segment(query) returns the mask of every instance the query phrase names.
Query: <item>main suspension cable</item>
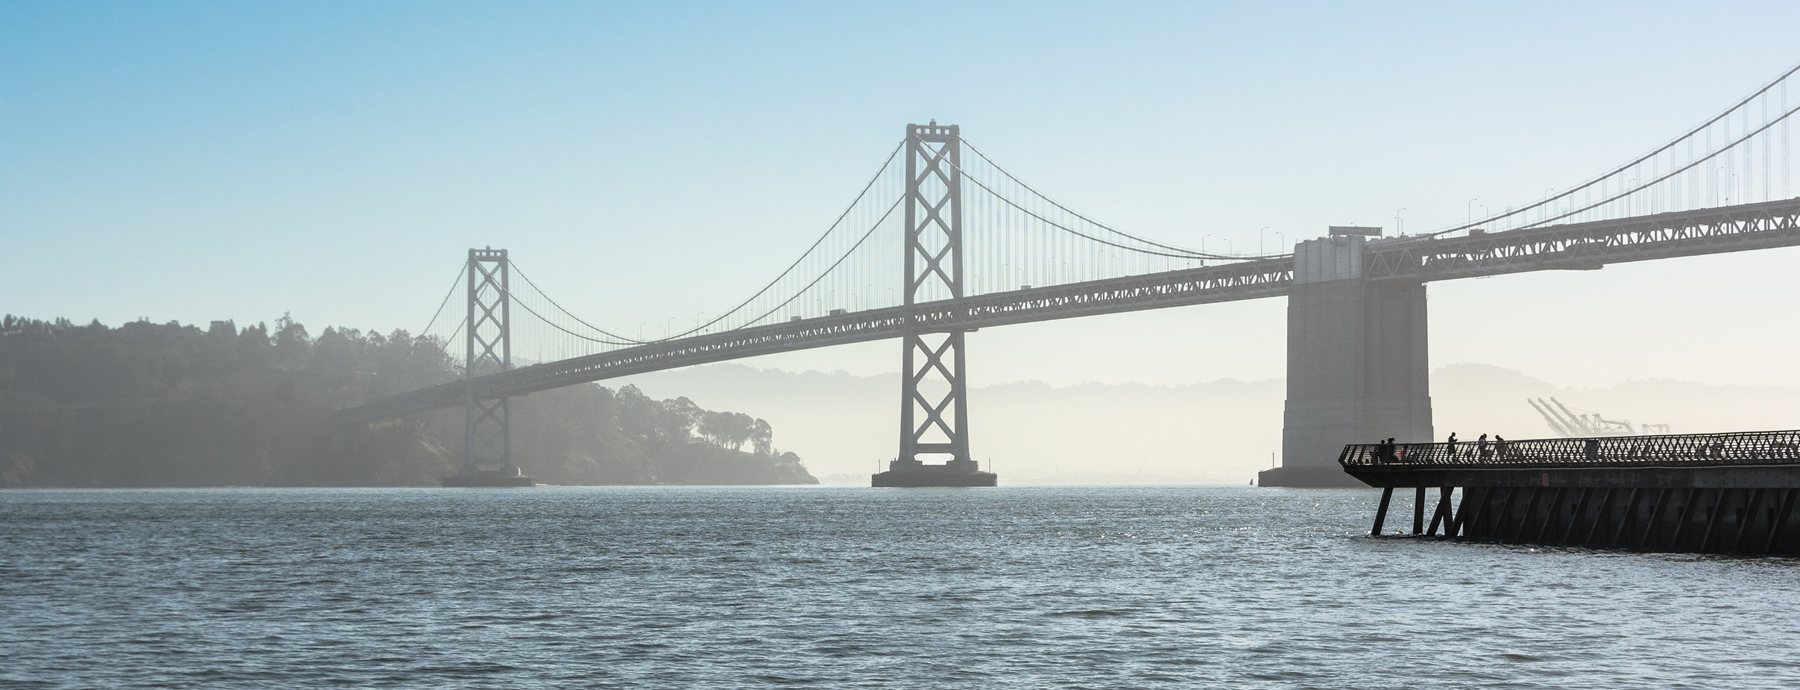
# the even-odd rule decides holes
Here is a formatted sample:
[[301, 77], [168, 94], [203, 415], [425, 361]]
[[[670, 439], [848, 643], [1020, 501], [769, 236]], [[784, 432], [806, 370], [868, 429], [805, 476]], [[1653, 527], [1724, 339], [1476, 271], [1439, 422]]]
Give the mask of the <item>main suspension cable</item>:
[[[839, 267], [890, 217], [903, 199], [897, 199], [877, 221], [841, 256], [817, 277], [786, 300], [746, 323], [728, 330], [739, 330], [752, 326], [795, 301]], [[637, 346], [663, 342], [691, 335], [693, 331], [659, 339], [618, 341], [600, 339], [572, 331], [549, 319], [522, 300], [514, 299], [509, 290], [501, 289], [505, 296], [550, 327], [572, 337], [589, 342], [611, 345]]]
[[[958, 136], [959, 141], [1000, 173], [1016, 184], [1060, 210], [1093, 225], [1126, 238], [1183, 255], [1190, 255], [1197, 258], [1230, 259], [1247, 258], [1268, 258], [1266, 257], [1231, 257], [1209, 254], [1185, 248], [1162, 243], [1119, 230], [1088, 217], [1062, 204], [1026, 183], [989, 157], [967, 140]], [[1175, 254], [1143, 253], [1160, 256], [1178, 256]]]
[[[1554, 196], [1523, 207], [1477, 221], [1443, 230], [1417, 236], [1421, 238], [1435, 237], [1478, 227], [1544, 207], [1588, 189], [1605, 180], [1621, 174], [1673, 148], [1682, 141], [1686, 141], [1729, 116], [1778, 85], [1783, 85], [1788, 78], [1800, 71], [1800, 64], [1796, 64], [1778, 77], [1712, 118], [1667, 142], [1663, 145], [1627, 163]], [[1722, 148], [1708, 157], [1708, 159], [1743, 142], [1747, 137]], [[1650, 185], [1644, 185], [1632, 190], [1637, 191]], [[1591, 205], [1582, 210], [1590, 210], [1596, 207]], [[1542, 221], [1526, 227], [1542, 225]], [[1557, 218], [1566, 218], [1571, 214], [1565, 214]], [[1667, 175], [1657, 181], [1666, 180]]]
[[540, 288], [517, 266], [516, 262], [509, 258], [508, 260], [513, 270], [517, 272], [536, 293], [564, 314], [585, 326], [608, 337], [635, 343], [646, 342], [616, 334], [590, 324], [563, 307]]
[[466, 262], [460, 269], [456, 277], [437, 310], [431, 318], [426, 327], [420, 333], [421, 336], [428, 334], [431, 328], [443, 312], [450, 298], [455, 294], [457, 286], [461, 283], [467, 270]]
[[[979, 179], [946, 158], [943, 162], [962, 174], [962, 178], [971, 182], [989, 194], [1015, 209], [1052, 227], [1097, 243], [1146, 255], [1195, 260], [1209, 259], [1230, 261], [1251, 260], [1283, 257], [1287, 254], [1259, 256], [1234, 256], [1195, 252], [1176, 248], [1174, 252], [1157, 251], [1121, 244], [1070, 228], [1024, 207], [993, 189]], [[1134, 236], [1106, 228], [1116, 233], [1134, 239], [1139, 239]], [[1160, 248], [1171, 248], [1167, 245], [1145, 241]], [[1080, 215], [1063, 209], [1073, 215]]]
[[[825, 232], [792, 263], [766, 285], [734, 307], [713, 319], [681, 333], [666, 336], [661, 339], [637, 339], [615, 334], [589, 324], [558, 304], [527, 278], [526, 282], [556, 308], [583, 325], [605, 335], [625, 342], [610, 344], [639, 344], [664, 341], [687, 336], [703, 331], [740, 312], [747, 306], [767, 293], [786, 278], [822, 245], [842, 224], [846, 217], [854, 210], [887, 171], [904, 146], [903, 140], [893, 150], [875, 174]], [[564, 333], [594, 342], [608, 342], [603, 340], [584, 337], [557, 326]], [[768, 315], [764, 315], [747, 323], [754, 323]], [[837, 263], [832, 264], [832, 269], [843, 261], [841, 257]], [[793, 302], [792, 297], [782, 305]], [[816, 279], [807, 288], [818, 283]]]
[[1631, 195], [1676, 176], [1725, 153], [1737, 146], [1766, 131], [1770, 128], [1800, 111], [1800, 106], [1790, 110], [1759, 128], [1746, 134], [1715, 152], [1692, 162], [1685, 166], [1646, 183], [1578, 209], [1575, 209], [1560, 215], [1543, 219], [1537, 222], [1524, 225], [1524, 229], [1538, 227], [1591, 210]]

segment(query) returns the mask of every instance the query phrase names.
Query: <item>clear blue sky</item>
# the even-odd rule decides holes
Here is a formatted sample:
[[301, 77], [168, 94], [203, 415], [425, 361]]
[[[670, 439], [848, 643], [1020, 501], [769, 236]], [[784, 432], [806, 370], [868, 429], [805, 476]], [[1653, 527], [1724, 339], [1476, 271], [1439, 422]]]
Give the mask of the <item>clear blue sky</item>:
[[[1800, 3], [1136, 3], [674, 4], [378, 2], [64, 3], [0, 1], [0, 234], [9, 256], [0, 275], [0, 311], [42, 318], [263, 321], [289, 311], [305, 324], [418, 329], [431, 314], [468, 246], [502, 246], [577, 313], [624, 330], [730, 306], [819, 234], [912, 121], [958, 122], [969, 139], [1060, 199], [1123, 228], [1194, 246], [1204, 234], [1252, 250], [1264, 225], [1290, 240], [1321, 234], [1326, 224], [1391, 224], [1399, 208], [1410, 231], [1462, 221], [1471, 198], [1494, 209], [1539, 198], [1664, 141], [1799, 61]], [[1608, 383], [1631, 375], [1800, 386], [1789, 315], [1800, 292], [1790, 250], [1433, 286], [1433, 361], [1488, 361], [1569, 384]], [[1174, 382], [1281, 376], [1283, 304], [1273, 300], [981, 332], [971, 343], [981, 378]], [[760, 361], [786, 368], [897, 370], [895, 343]], [[1501, 343], [1472, 334], [1481, 324], [1524, 319], [1543, 326], [1545, 337]]]

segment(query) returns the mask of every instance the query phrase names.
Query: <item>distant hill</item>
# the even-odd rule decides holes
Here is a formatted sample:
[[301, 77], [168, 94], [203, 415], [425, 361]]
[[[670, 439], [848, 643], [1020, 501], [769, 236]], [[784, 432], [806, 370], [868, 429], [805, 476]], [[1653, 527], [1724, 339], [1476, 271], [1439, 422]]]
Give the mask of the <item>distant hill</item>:
[[[977, 460], [992, 463], [1004, 482], [1246, 482], [1279, 451], [1285, 384], [1281, 380], [1221, 381], [1165, 387], [1140, 383], [1055, 386], [1033, 381], [981, 387], [971, 390], [971, 440]], [[1607, 388], [1569, 389], [1501, 367], [1462, 363], [1443, 366], [1432, 373], [1435, 423], [1440, 436], [1456, 431], [1465, 437], [1492, 432], [1519, 439], [1554, 435], [1525, 399], [1555, 396], [1570, 406], [1637, 423], [1669, 423], [1676, 432], [1800, 427], [1800, 388], [1725, 386], [1657, 379], [1629, 381]], [[861, 483], [896, 451], [899, 375], [857, 376], [844, 373], [788, 372], [728, 363], [623, 378], [653, 396], [684, 395], [703, 405], [740, 410], [769, 420], [779, 431], [776, 441], [808, 458], [808, 465], [826, 482]]]
[[[328, 328], [316, 338], [290, 319], [240, 329], [230, 322], [214, 322], [209, 329], [134, 321], [117, 328], [6, 317], [0, 321], [0, 486], [377, 486], [434, 484], [460, 467], [464, 417], [461, 408], [407, 416], [367, 425], [340, 426], [330, 419], [335, 405], [455, 379], [459, 372], [436, 339]], [[770, 424], [745, 414], [703, 409], [685, 398], [652, 399], [633, 389], [582, 384], [513, 399], [515, 460], [529, 475], [553, 484], [816, 484], [796, 454], [775, 449]]]
[[[971, 440], [976, 460], [991, 464], [1006, 482], [1242, 482], [1270, 463], [1270, 453], [1279, 450], [1279, 422], [1285, 389], [1279, 380], [1248, 382], [1227, 380], [1182, 386], [1154, 386], [1145, 384], [1054, 386], [1034, 381], [980, 387], [970, 391]], [[702, 405], [742, 410], [768, 420], [778, 431], [776, 442], [803, 455], [814, 472], [828, 482], [862, 483], [895, 453], [898, 435], [898, 375], [856, 376], [845, 373], [793, 373], [728, 363], [622, 378], [653, 396], [678, 392]]]
[[1497, 432], [1509, 438], [1552, 437], [1555, 433], [1524, 400], [1555, 397], [1578, 412], [1598, 412], [1608, 419], [1645, 423], [1669, 423], [1673, 433], [1692, 432], [1800, 428], [1800, 388], [1717, 385], [1667, 379], [1633, 379], [1610, 387], [1564, 388], [1510, 369], [1481, 364], [1461, 363], [1441, 367], [1432, 373], [1435, 418], [1440, 436], [1455, 430], [1465, 437]]

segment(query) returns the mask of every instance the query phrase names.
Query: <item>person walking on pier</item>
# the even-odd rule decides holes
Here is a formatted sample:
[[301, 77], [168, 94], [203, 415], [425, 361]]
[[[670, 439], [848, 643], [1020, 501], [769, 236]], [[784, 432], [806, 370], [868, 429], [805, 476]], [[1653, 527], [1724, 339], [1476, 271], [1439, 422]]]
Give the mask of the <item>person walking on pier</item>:
[[1501, 436], [1496, 434], [1494, 438], [1494, 452], [1496, 457], [1500, 460], [1505, 460], [1507, 445], [1506, 440]]
[[1477, 454], [1480, 459], [1485, 460], [1490, 457], [1490, 453], [1488, 443], [1488, 435], [1484, 433], [1479, 436], [1477, 446]]
[[1456, 456], [1457, 450], [1457, 442], [1456, 433], [1452, 432], [1449, 436], [1447, 442], [1447, 448], [1449, 457], [1453, 460]]

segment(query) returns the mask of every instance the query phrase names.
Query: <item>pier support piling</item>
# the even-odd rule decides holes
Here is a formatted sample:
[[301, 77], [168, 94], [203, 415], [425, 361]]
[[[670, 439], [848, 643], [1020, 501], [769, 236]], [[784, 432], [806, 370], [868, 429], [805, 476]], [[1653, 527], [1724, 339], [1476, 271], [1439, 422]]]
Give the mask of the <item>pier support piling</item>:
[[1370, 532], [1370, 536], [1381, 536], [1391, 499], [1393, 491], [1392, 487], [1386, 487], [1383, 490], [1378, 509]]

